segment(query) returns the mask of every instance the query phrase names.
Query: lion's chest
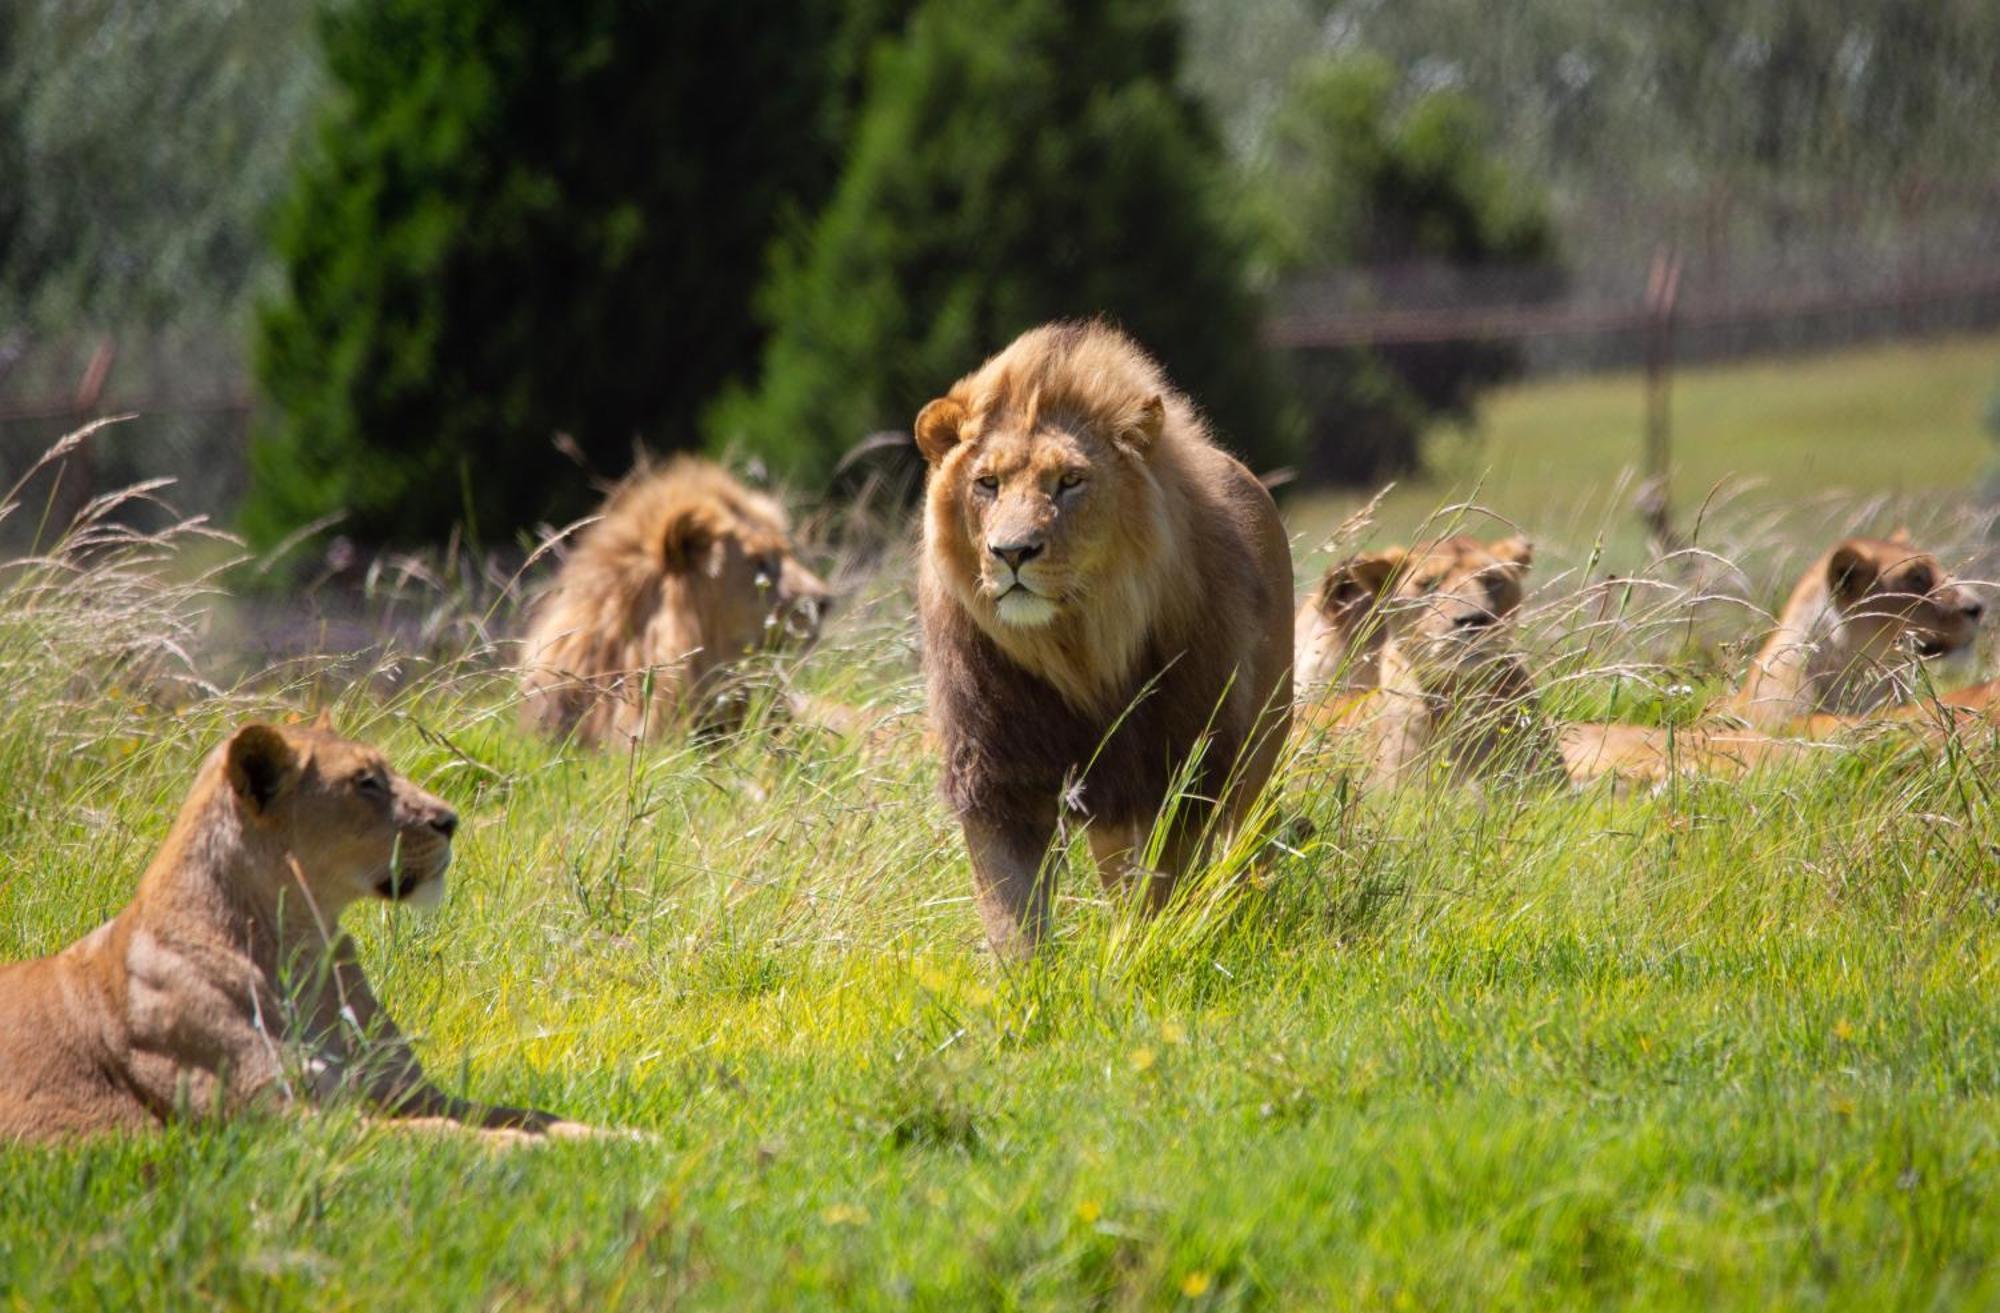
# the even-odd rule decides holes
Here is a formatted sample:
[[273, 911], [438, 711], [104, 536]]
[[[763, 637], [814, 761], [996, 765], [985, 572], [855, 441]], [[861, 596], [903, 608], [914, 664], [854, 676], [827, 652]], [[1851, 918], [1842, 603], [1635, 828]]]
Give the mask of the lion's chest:
[[1046, 814], [1055, 807], [1106, 823], [1150, 822], [1187, 770], [1189, 792], [1211, 799], [1240, 746], [1231, 716], [1215, 714], [1228, 689], [1227, 680], [1203, 665], [1182, 645], [1150, 640], [1125, 683], [1098, 712], [1079, 710], [1052, 685], [1014, 663], [969, 620], [957, 623], [933, 624], [925, 656], [931, 695], [931, 711], [944, 748], [942, 792], [956, 815], [996, 820]]

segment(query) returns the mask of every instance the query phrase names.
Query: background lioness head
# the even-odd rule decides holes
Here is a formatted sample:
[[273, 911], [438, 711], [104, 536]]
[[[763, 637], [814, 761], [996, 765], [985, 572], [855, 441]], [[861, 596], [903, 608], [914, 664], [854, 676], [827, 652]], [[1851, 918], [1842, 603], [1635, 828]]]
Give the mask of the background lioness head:
[[1533, 557], [1531, 544], [1514, 536], [1486, 544], [1465, 535], [1456, 535], [1411, 549], [1395, 548], [1356, 556], [1331, 568], [1317, 592], [1323, 606], [1364, 643], [1372, 626], [1426, 684], [1471, 674], [1512, 655], [1512, 637], [1504, 623], [1518, 608], [1523, 596], [1523, 582]]
[[1877, 651], [1903, 644], [1920, 657], [1935, 657], [1959, 651], [1974, 642], [1985, 607], [1972, 590], [1950, 577], [1933, 554], [1915, 547], [1901, 531], [1888, 539], [1850, 538], [1835, 546], [1826, 558], [1824, 584], [1844, 626], [1852, 631], [1862, 647]]
[[1168, 532], [1159, 488], [1147, 473], [1148, 456], [1169, 424], [1197, 424], [1187, 403], [1169, 387], [1157, 366], [1123, 335], [1103, 324], [1053, 324], [1027, 333], [921, 411], [916, 422], [915, 440], [932, 470], [927, 493], [930, 548], [959, 601], [988, 629], [1035, 630], [1081, 608], [1144, 613], [1153, 599], [1125, 594], [1149, 586], [1133, 567], [1153, 557], [1155, 541]]
[[245, 846], [267, 853], [280, 850], [280, 861], [255, 868], [258, 877], [273, 882], [269, 894], [284, 894], [301, 877], [321, 914], [331, 919], [348, 903], [368, 896], [429, 906], [441, 899], [458, 817], [451, 807], [394, 770], [377, 749], [338, 736], [324, 719], [311, 727], [282, 727], [255, 722], [239, 729], [221, 750], [220, 778], [237, 807]]

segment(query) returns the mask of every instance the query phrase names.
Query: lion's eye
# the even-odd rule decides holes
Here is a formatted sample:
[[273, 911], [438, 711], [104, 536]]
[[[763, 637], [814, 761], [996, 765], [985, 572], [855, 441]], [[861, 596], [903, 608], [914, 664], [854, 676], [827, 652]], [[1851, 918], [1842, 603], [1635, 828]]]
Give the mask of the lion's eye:
[[1084, 475], [1077, 471], [1067, 471], [1061, 475], [1057, 487], [1062, 491], [1069, 491], [1081, 486], [1086, 480]]
[[997, 477], [990, 475], [986, 475], [975, 478], [975, 486], [979, 491], [990, 494], [997, 492], [999, 481]]

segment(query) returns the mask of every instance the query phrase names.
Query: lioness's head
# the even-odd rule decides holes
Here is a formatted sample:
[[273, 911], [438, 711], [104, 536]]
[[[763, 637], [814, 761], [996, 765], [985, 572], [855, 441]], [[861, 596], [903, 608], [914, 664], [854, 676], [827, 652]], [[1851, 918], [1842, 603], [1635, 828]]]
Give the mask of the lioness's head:
[[1126, 608], [1138, 602], [1117, 592], [1137, 582], [1133, 566], [1147, 559], [1154, 537], [1163, 532], [1158, 488], [1148, 474], [1148, 460], [1169, 423], [1195, 423], [1191, 407], [1167, 386], [1157, 366], [1120, 332], [1096, 323], [1050, 325], [1025, 334], [918, 414], [914, 437], [929, 466], [927, 544], [960, 601], [987, 629], [1033, 632], [1086, 608]]
[[246, 724], [233, 735], [222, 751], [222, 775], [240, 813], [244, 835], [282, 848], [285, 870], [269, 872], [281, 894], [290, 880], [302, 878], [315, 904], [329, 918], [350, 902], [370, 896], [431, 906], [441, 899], [458, 817], [451, 807], [395, 771], [375, 748], [339, 737], [324, 719], [311, 727], [276, 727], [261, 723]]
[[1964, 649], [1975, 640], [1985, 606], [1969, 588], [1950, 577], [1933, 554], [1915, 547], [1901, 530], [1889, 539], [1850, 538], [1837, 545], [1825, 559], [1825, 587], [1843, 623], [1870, 650], [1902, 645], [1921, 658], [1937, 657]]
[[1523, 580], [1532, 561], [1532, 545], [1517, 537], [1485, 544], [1461, 534], [1408, 550], [1397, 548], [1357, 556], [1330, 568], [1318, 591], [1322, 607], [1354, 631], [1378, 624], [1382, 636], [1427, 684], [1470, 674], [1512, 654], [1512, 638], [1504, 623], [1517, 609], [1523, 597]]

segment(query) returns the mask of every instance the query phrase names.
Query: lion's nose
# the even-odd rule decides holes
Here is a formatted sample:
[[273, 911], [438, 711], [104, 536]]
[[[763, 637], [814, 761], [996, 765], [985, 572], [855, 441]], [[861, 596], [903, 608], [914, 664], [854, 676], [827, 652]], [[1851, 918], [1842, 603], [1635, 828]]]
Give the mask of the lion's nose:
[[459, 821], [455, 812], [447, 809], [431, 819], [430, 825], [448, 840], [454, 837]]
[[1981, 622], [1985, 608], [1984, 604], [1976, 598], [1968, 598], [1961, 606], [1960, 611], [1970, 623], [1976, 625]]
[[1033, 542], [1020, 542], [1007, 544], [989, 543], [989, 551], [1012, 569], [1018, 571], [1023, 564], [1041, 554], [1044, 545]]

